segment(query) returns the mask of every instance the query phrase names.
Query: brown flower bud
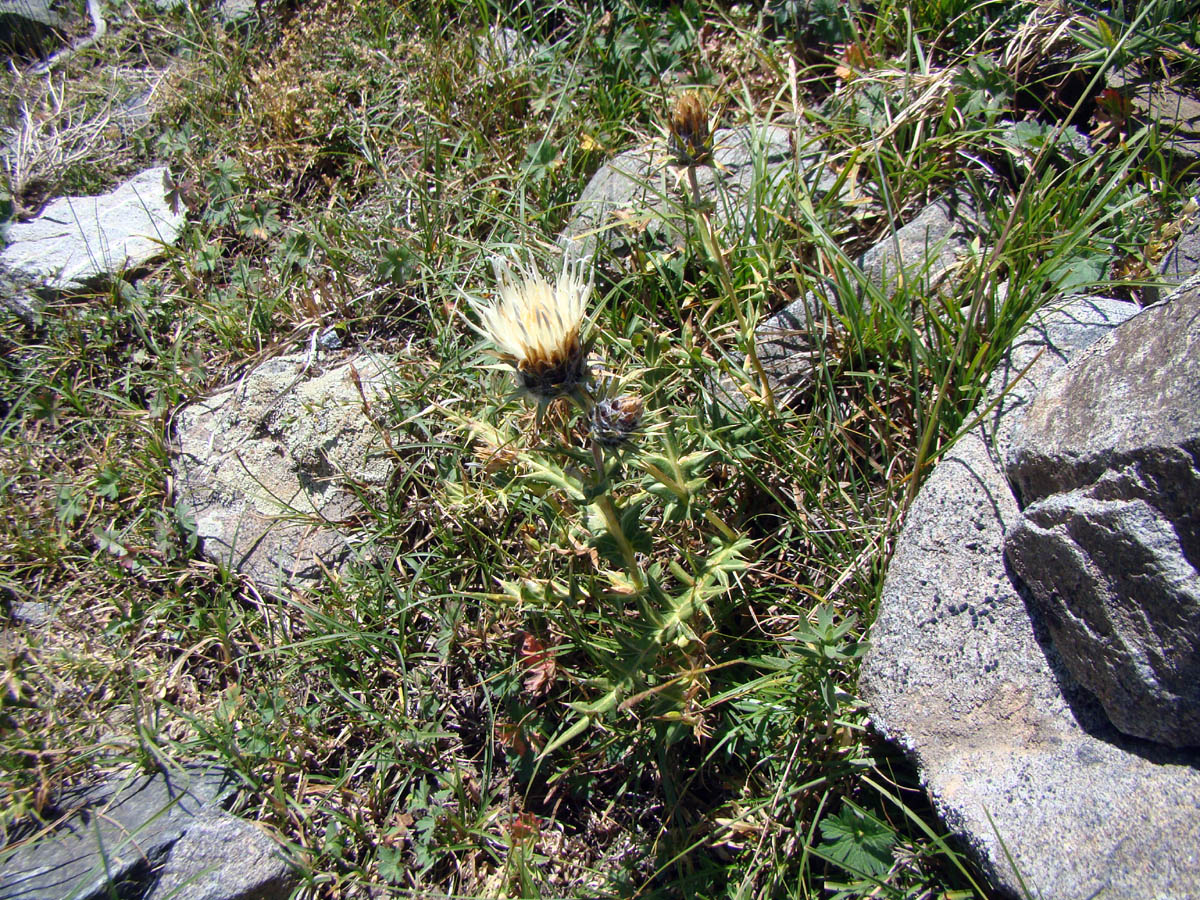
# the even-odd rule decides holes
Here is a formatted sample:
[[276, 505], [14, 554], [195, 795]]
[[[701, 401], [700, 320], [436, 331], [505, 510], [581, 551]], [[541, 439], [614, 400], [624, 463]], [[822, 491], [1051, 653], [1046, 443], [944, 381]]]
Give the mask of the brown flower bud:
[[706, 107], [697, 92], [691, 91], [680, 96], [673, 107], [669, 119], [669, 148], [679, 162], [684, 165], [698, 165], [706, 162], [711, 154], [712, 142]]

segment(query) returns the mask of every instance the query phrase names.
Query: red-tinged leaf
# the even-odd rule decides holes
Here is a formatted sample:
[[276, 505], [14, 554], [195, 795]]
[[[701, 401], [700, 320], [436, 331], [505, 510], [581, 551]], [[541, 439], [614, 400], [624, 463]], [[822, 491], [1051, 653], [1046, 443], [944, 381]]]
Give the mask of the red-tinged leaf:
[[530, 747], [520, 726], [516, 724], [502, 721], [495, 724], [495, 739], [502, 745], [513, 750], [517, 755], [524, 756], [529, 752]]
[[537, 837], [540, 831], [541, 823], [538, 817], [534, 813], [524, 812], [516, 816], [509, 824], [508, 828], [510, 837], [513, 843], [521, 843]]
[[526, 672], [524, 683], [525, 690], [536, 696], [544, 696], [549, 692], [555, 679], [557, 666], [553, 652], [535, 636], [527, 633], [523, 640], [521, 648], [521, 663]]
[[1117, 130], [1124, 130], [1126, 124], [1133, 112], [1131, 100], [1116, 90], [1107, 87], [1095, 99], [1097, 109], [1095, 118], [1102, 126], [1106, 124]]

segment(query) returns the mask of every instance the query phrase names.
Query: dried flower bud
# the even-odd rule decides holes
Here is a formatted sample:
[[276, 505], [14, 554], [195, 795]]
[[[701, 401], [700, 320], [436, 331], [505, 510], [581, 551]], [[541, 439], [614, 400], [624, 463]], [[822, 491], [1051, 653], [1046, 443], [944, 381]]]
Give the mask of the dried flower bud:
[[711, 154], [712, 142], [706, 108], [697, 92], [692, 91], [684, 94], [677, 99], [669, 118], [669, 148], [682, 165], [697, 165], [705, 163]]
[[640, 426], [643, 412], [643, 402], [633, 395], [623, 394], [615, 397], [598, 400], [592, 409], [591, 420], [591, 436], [600, 445], [613, 448], [621, 446], [632, 438]]

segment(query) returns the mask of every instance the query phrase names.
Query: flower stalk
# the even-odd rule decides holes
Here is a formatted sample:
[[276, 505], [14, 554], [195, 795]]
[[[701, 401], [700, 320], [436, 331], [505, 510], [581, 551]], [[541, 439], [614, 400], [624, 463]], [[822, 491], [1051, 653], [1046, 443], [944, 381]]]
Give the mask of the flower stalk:
[[601, 514], [608, 532], [613, 539], [620, 551], [630, 577], [637, 591], [643, 591], [644, 584], [634, 549], [625, 533], [611, 495], [599, 489], [605, 485], [607, 474], [600, 443], [592, 442], [592, 452], [596, 470], [598, 492], [594, 502]]
[[761, 397], [773, 415], [778, 412], [771, 385], [757, 353], [757, 348], [746, 317], [734, 289], [728, 261], [720, 246], [711, 222], [705, 211], [698, 184], [697, 167], [711, 162], [712, 146], [712, 133], [706, 109], [698, 93], [693, 91], [684, 94], [677, 100], [668, 118], [668, 145], [676, 160], [686, 171], [696, 229], [722, 290], [732, 303], [741, 334], [745, 337], [747, 358], [759, 382]]

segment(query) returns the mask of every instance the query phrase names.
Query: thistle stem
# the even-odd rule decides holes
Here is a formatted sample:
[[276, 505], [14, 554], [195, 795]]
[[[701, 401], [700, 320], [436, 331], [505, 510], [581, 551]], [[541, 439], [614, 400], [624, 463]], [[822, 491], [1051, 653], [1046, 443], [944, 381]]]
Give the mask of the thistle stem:
[[[608, 531], [620, 550], [635, 589], [640, 592], [643, 590], [644, 584], [633, 547], [624, 532], [614, 503], [608, 493], [600, 493], [593, 501], [601, 513]], [[601, 448], [593, 441], [592, 448], [593, 457], [596, 467], [597, 489], [608, 479]]]
[[690, 498], [689, 492], [673, 478], [649, 461], [643, 463], [645, 470], [678, 497], [684, 503], [688, 502]]
[[695, 163], [687, 165], [687, 170], [694, 208], [699, 210], [702, 204], [699, 190]]

